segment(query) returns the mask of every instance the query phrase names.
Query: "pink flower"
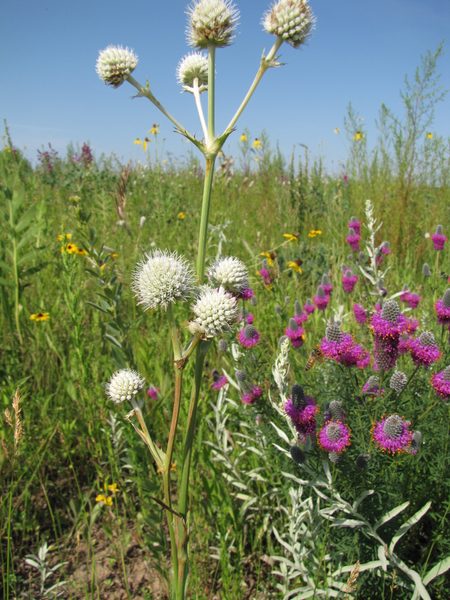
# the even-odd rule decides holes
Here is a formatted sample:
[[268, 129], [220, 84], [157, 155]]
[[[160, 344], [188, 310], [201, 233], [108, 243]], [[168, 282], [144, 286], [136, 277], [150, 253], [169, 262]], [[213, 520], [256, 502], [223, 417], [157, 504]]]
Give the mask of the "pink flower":
[[353, 291], [356, 284], [358, 280], [358, 276], [354, 274], [353, 273], [350, 269], [347, 269], [344, 273], [342, 277], [342, 282], [343, 288], [345, 293], [350, 293]]
[[348, 234], [346, 238], [347, 243], [349, 244], [354, 252], [359, 252], [360, 248], [360, 242], [361, 238], [360, 234], [356, 233], [354, 229], [350, 228]]
[[315, 307], [311, 299], [307, 299], [304, 305], [304, 310], [307, 314], [307, 315], [311, 314], [315, 311]]
[[353, 311], [355, 318], [358, 323], [362, 324], [366, 323], [367, 319], [367, 315], [366, 311], [362, 305], [356, 303], [354, 304], [353, 305]]
[[260, 335], [257, 329], [252, 325], [247, 325], [237, 333], [237, 338], [239, 342], [242, 346], [246, 348], [250, 348], [258, 344], [260, 339]]
[[249, 392], [244, 393], [241, 397], [241, 399], [242, 403], [247, 404], [253, 404], [256, 400], [262, 396], [263, 391], [261, 387], [254, 385]]
[[361, 235], [361, 222], [355, 217], [351, 217], [350, 221], [348, 223], [348, 228], [353, 230], [357, 235]]
[[316, 295], [314, 297], [314, 302], [316, 306], [319, 310], [325, 310], [327, 307], [329, 303], [330, 298], [326, 293], [322, 285], [319, 285], [317, 291]]
[[159, 389], [154, 386], [150, 386], [147, 390], [147, 396], [153, 400], [157, 400], [159, 395]]
[[436, 251], [442, 251], [444, 248], [445, 243], [447, 240], [447, 236], [444, 235], [442, 225], [438, 225], [434, 234], [431, 235], [431, 237], [434, 247]]
[[351, 444], [350, 439], [351, 433], [349, 427], [340, 421], [328, 420], [318, 433], [318, 442], [322, 449], [328, 452], [341, 453]]
[[303, 328], [296, 323], [295, 319], [291, 318], [288, 326], [285, 330], [285, 334], [290, 340], [294, 348], [298, 348], [302, 346], [304, 342], [305, 332]]
[[380, 421], [375, 423], [372, 432], [373, 439], [380, 449], [394, 454], [406, 451], [411, 444], [413, 433], [409, 430], [410, 422], [405, 420], [398, 415], [395, 414], [384, 418]]
[[433, 375], [431, 381], [433, 387], [437, 394], [443, 398], [444, 400], [448, 400], [450, 397], [450, 365], [443, 370]]
[[410, 341], [409, 348], [412, 358], [415, 364], [427, 367], [439, 360], [441, 353], [431, 332], [424, 332], [416, 339]]
[[219, 371], [214, 371], [213, 374], [213, 382], [211, 385], [211, 389], [218, 391], [219, 390], [227, 384], [228, 384], [228, 380], [226, 376], [224, 375], [220, 375]]

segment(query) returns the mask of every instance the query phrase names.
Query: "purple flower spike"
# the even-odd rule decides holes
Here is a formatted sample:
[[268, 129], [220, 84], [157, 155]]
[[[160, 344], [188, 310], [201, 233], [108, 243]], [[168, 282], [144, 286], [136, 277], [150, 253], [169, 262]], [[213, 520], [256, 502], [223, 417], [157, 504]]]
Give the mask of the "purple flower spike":
[[356, 284], [358, 280], [358, 276], [354, 274], [353, 273], [350, 269], [347, 269], [344, 273], [342, 277], [342, 281], [343, 289], [345, 293], [350, 293], [353, 291]]
[[254, 320], [254, 315], [252, 313], [248, 313], [245, 315], [245, 319], [246, 323], [250, 325], [253, 324]]
[[150, 386], [147, 390], [147, 396], [153, 400], [157, 400], [159, 396], [159, 389], [154, 386]]
[[288, 327], [285, 330], [285, 334], [291, 341], [293, 347], [298, 348], [303, 345], [305, 336], [305, 332], [303, 328], [299, 326], [294, 318], [290, 318]]
[[291, 419], [294, 425], [304, 425], [308, 422], [314, 419], [319, 410], [319, 409], [314, 398], [309, 396], [304, 396], [303, 400], [300, 404], [296, 406], [292, 398], [288, 398], [284, 406], [284, 409], [286, 413]]
[[242, 403], [247, 404], [253, 404], [256, 400], [262, 396], [263, 391], [261, 387], [259, 386], [253, 386], [249, 392], [244, 393], [241, 397], [241, 399]]
[[356, 320], [359, 324], [363, 324], [366, 323], [368, 317], [366, 311], [362, 305], [356, 303], [354, 304], [353, 305], [353, 312]]
[[363, 395], [369, 396], [373, 396], [375, 397], [383, 395], [384, 389], [380, 387], [379, 382], [379, 378], [376, 376], [371, 376], [366, 382], [363, 386], [362, 391]]
[[415, 364], [418, 365], [427, 367], [440, 359], [441, 353], [431, 332], [424, 332], [416, 339], [409, 341], [409, 350]]
[[328, 452], [340, 453], [344, 451], [346, 447], [350, 445], [350, 437], [351, 433], [349, 427], [340, 421], [334, 421], [330, 420], [321, 428], [318, 434], [318, 442], [322, 449]]
[[223, 387], [228, 384], [228, 380], [226, 376], [224, 375], [220, 375], [219, 371], [214, 371], [213, 374], [213, 382], [211, 385], [211, 389], [218, 391], [219, 390]]
[[312, 314], [315, 310], [315, 308], [314, 304], [311, 299], [307, 299], [304, 305], [304, 310], [307, 314], [308, 315]]
[[330, 295], [333, 289], [333, 286], [329, 277], [327, 273], [322, 276], [321, 282], [321, 286], [323, 289], [326, 295]]
[[361, 235], [357, 233], [356, 232], [353, 228], [349, 228], [349, 232], [346, 238], [347, 243], [349, 244], [354, 252], [359, 252], [360, 250], [360, 245]]
[[258, 331], [254, 326], [249, 324], [247, 325], [237, 333], [237, 338], [239, 342], [242, 346], [246, 348], [250, 348], [258, 344], [260, 339], [260, 335]]
[[450, 397], [450, 364], [444, 370], [434, 374], [431, 380], [432, 385], [437, 394], [443, 398], [444, 400], [448, 400]]
[[355, 217], [351, 217], [350, 221], [348, 223], [348, 227], [349, 229], [353, 229], [356, 234], [359, 235], [361, 234], [361, 222]]
[[317, 289], [317, 293], [314, 297], [314, 302], [316, 306], [319, 310], [325, 310], [328, 305], [330, 298], [326, 293], [323, 286], [319, 285]]
[[380, 421], [375, 423], [372, 432], [373, 439], [382, 451], [386, 451], [394, 454], [406, 451], [411, 444], [413, 437], [413, 432], [409, 430], [410, 422], [395, 414], [384, 418]]
[[240, 291], [239, 296], [242, 300], [249, 300], [254, 297], [254, 293], [253, 289], [249, 288], [245, 288]]
[[443, 325], [450, 325], [450, 288], [448, 288], [441, 299], [438, 300], [435, 304], [435, 308], [438, 320], [439, 323]]
[[267, 268], [263, 266], [258, 272], [258, 273], [261, 277], [265, 286], [270, 286], [272, 282], [272, 279], [269, 271]]
[[435, 251], [442, 251], [444, 248], [445, 242], [446, 242], [448, 238], [444, 235], [442, 225], [438, 225], [434, 234], [430, 235], [433, 243]]

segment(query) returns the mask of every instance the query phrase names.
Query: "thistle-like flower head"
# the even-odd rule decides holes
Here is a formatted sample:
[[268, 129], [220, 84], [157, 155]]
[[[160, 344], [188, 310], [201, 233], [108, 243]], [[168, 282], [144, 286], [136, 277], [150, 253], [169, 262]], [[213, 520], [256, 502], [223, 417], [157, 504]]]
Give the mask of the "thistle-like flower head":
[[204, 286], [201, 290], [200, 294], [193, 308], [195, 316], [194, 322], [206, 338], [212, 338], [230, 329], [233, 323], [237, 321], [238, 313], [236, 299], [222, 287], [217, 289]]
[[403, 419], [400, 415], [395, 414], [384, 418], [380, 421], [375, 423], [372, 431], [372, 435], [375, 442], [383, 451], [387, 451], [393, 454], [400, 452], [404, 452], [410, 445], [414, 434], [409, 430], [410, 422]]
[[198, 81], [199, 92], [203, 92], [207, 89], [208, 77], [208, 60], [206, 56], [198, 52], [192, 52], [181, 59], [177, 67], [177, 77], [178, 81], [185, 91], [192, 91], [194, 84], [194, 80], [197, 79]]
[[157, 250], [146, 255], [145, 259], [138, 264], [135, 270], [132, 287], [138, 300], [138, 304], [142, 304], [145, 310], [160, 307], [166, 309], [168, 305], [178, 300], [186, 300], [191, 296], [194, 288], [194, 275], [186, 260], [174, 253]]
[[399, 394], [403, 390], [407, 383], [408, 379], [405, 373], [399, 371], [395, 371], [392, 375], [390, 379], [389, 384], [390, 388]]
[[267, 11], [263, 18], [263, 27], [267, 32], [276, 36], [296, 48], [303, 44], [309, 36], [314, 26], [316, 20], [307, 1], [308, 0], [279, 0]]
[[116, 88], [120, 86], [134, 70], [138, 63], [138, 58], [134, 51], [124, 47], [111, 45], [100, 52], [96, 64], [96, 71], [100, 78], [107, 84]]
[[234, 31], [239, 18], [239, 11], [230, 0], [195, 0], [188, 8], [188, 20], [187, 37], [189, 45], [199, 48], [205, 48], [210, 45], [218, 47], [223, 47], [231, 44], [234, 37]]
[[223, 257], [215, 261], [208, 271], [207, 274], [208, 279], [213, 286], [221, 286], [226, 290], [230, 292], [239, 294], [243, 290], [249, 287], [248, 277], [249, 277], [247, 268], [243, 262], [237, 258], [233, 257]]
[[136, 371], [129, 369], [122, 369], [113, 374], [113, 375], [106, 385], [106, 392], [108, 396], [113, 402], [118, 403], [124, 402], [126, 400], [132, 401], [136, 396], [144, 387], [145, 381]]
[[382, 311], [382, 317], [385, 321], [389, 321], [391, 323], [396, 323], [401, 312], [398, 304], [396, 300], [392, 299], [386, 301], [383, 306]]

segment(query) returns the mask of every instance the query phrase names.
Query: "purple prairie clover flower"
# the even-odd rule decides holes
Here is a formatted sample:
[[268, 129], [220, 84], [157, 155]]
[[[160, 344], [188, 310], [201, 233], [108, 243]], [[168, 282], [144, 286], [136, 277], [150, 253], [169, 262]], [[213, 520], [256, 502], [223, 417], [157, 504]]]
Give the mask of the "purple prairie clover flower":
[[411, 309], [416, 309], [419, 304], [421, 300], [421, 296], [419, 294], [413, 293], [408, 293], [408, 294], [405, 300], [408, 305]]
[[329, 303], [330, 298], [326, 293], [322, 285], [319, 285], [317, 289], [316, 295], [314, 297], [314, 302], [316, 306], [319, 310], [325, 310], [327, 307]]
[[250, 348], [258, 344], [260, 339], [260, 335], [257, 329], [252, 325], [248, 324], [237, 333], [237, 337], [238, 341], [242, 346], [246, 348]]
[[441, 299], [437, 300], [435, 304], [435, 309], [439, 323], [443, 325], [450, 325], [450, 288], [448, 288]]
[[339, 421], [330, 420], [325, 423], [318, 433], [318, 442], [321, 448], [327, 452], [340, 453], [344, 451], [350, 444], [351, 431], [347, 425]]
[[389, 300], [384, 303], [381, 311], [374, 314], [371, 321], [372, 328], [376, 337], [398, 339], [401, 333], [407, 331], [408, 325], [406, 318], [401, 313], [398, 304], [395, 300]]
[[380, 386], [379, 378], [376, 376], [371, 376], [362, 387], [362, 394], [366, 396], [373, 396], [375, 397], [383, 395], [384, 391]]
[[374, 345], [374, 357], [375, 359], [374, 368], [377, 372], [379, 370], [386, 371], [394, 367], [397, 361], [399, 353], [399, 340], [375, 336]]
[[338, 400], [334, 400], [324, 406], [324, 421], [326, 422], [332, 420], [337, 421], [344, 422], [346, 417], [345, 412], [343, 408], [342, 402]]
[[349, 232], [346, 238], [347, 243], [349, 244], [353, 251], [354, 252], [359, 252], [360, 250], [360, 245], [361, 235], [355, 232], [354, 228], [349, 228]]
[[245, 316], [245, 322], [250, 325], [252, 325], [254, 321], [254, 315], [251, 313], [247, 313]]
[[358, 276], [354, 274], [353, 274], [352, 270], [348, 269], [343, 273], [342, 278], [342, 283], [343, 289], [345, 293], [349, 293], [353, 292], [355, 286], [358, 280]]
[[320, 345], [320, 349], [325, 357], [335, 361], [347, 367], [355, 366], [359, 368], [366, 368], [370, 363], [370, 353], [360, 345], [355, 343], [351, 335], [346, 333], [341, 333], [339, 340], [334, 340], [327, 337], [323, 338]]
[[410, 340], [409, 345], [409, 350], [415, 365], [428, 367], [439, 359], [441, 355], [439, 348], [432, 333], [427, 331], [422, 333], [417, 339]]
[[238, 297], [243, 300], [249, 300], [255, 296], [254, 292], [252, 288], [247, 288], [249, 287], [242, 289], [239, 294]]
[[359, 235], [361, 234], [361, 224], [360, 220], [355, 217], [351, 217], [349, 222], [348, 223], [348, 227], [349, 229], [353, 229], [356, 234]]
[[446, 242], [448, 238], [444, 234], [442, 225], [438, 225], [434, 234], [430, 235], [433, 243], [435, 251], [442, 251], [444, 248], [445, 242]]
[[294, 318], [290, 318], [288, 327], [285, 330], [285, 334], [290, 340], [294, 348], [298, 348], [302, 346], [304, 342], [305, 335], [305, 331], [302, 327], [298, 325]]
[[213, 379], [213, 381], [211, 385], [211, 389], [218, 391], [226, 385], [228, 384], [228, 379], [225, 375], [221, 374], [216, 370], [214, 370], [212, 375]]
[[252, 386], [251, 390], [245, 393], [241, 396], [241, 399], [242, 403], [247, 404], [253, 404], [256, 400], [262, 396], [263, 391], [261, 387], [256, 385]]
[[292, 398], [288, 398], [284, 406], [284, 409], [286, 413], [290, 418], [294, 425], [304, 425], [313, 420], [319, 411], [319, 409], [314, 398], [309, 396], [304, 396], [303, 401], [300, 405], [296, 406]]
[[380, 246], [377, 250], [377, 252], [375, 258], [376, 265], [379, 266], [381, 265], [385, 256], [391, 254], [391, 250], [389, 242], [385, 241]]
[[307, 315], [308, 315], [312, 314], [315, 310], [315, 306], [313, 302], [310, 298], [308, 298], [305, 303], [303, 308]]
[[324, 274], [321, 279], [321, 286], [323, 289], [326, 295], [330, 296], [333, 289], [333, 286], [331, 282], [330, 278], [328, 274]]
[[441, 371], [434, 374], [431, 379], [431, 383], [433, 387], [437, 394], [443, 398], [444, 400], [448, 400], [450, 397], [450, 365]]
[[296, 301], [295, 299], [294, 306], [294, 314], [293, 318], [296, 322], [299, 326], [300, 325], [305, 322], [308, 318], [308, 314], [304, 311], [303, 311], [301, 306], [297, 299]]
[[374, 424], [372, 431], [372, 436], [374, 441], [382, 451], [386, 451], [393, 454], [405, 452], [411, 444], [413, 437], [413, 432], [409, 430], [410, 422], [395, 414], [383, 418]]
[[368, 317], [365, 308], [361, 305], [357, 303], [356, 303], [354, 304], [353, 305], [353, 312], [355, 319], [359, 324], [363, 324], [366, 323]]
[[149, 386], [147, 390], [147, 396], [153, 400], [157, 400], [159, 396], [159, 389], [154, 386]]

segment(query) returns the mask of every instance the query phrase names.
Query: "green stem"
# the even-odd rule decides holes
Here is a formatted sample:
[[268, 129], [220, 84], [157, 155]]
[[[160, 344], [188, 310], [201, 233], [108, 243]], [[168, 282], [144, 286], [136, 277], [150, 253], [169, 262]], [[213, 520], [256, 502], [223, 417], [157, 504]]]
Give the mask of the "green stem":
[[9, 223], [12, 234], [12, 258], [13, 266], [14, 288], [14, 312], [16, 329], [19, 342], [21, 347], [23, 344], [23, 340], [21, 331], [19, 315], [20, 309], [20, 287], [18, 267], [17, 246], [14, 229], [14, 219], [13, 214], [12, 201], [9, 199]]
[[214, 140], [215, 134], [215, 46], [211, 45], [208, 48], [208, 136], [210, 141]]
[[184, 518], [178, 521], [178, 598], [183, 600], [188, 572], [188, 526], [187, 521], [188, 513], [190, 469], [191, 465], [194, 439], [195, 435], [197, 410], [201, 386], [204, 361], [210, 342], [206, 341], [202, 341], [197, 349], [194, 376], [194, 381], [189, 408], [186, 430], [182, 460], [182, 470], [179, 488], [178, 511]]
[[210, 158], [206, 158], [205, 173], [202, 204], [200, 227], [198, 241], [197, 268], [197, 275], [199, 283], [202, 283], [204, 277], [206, 254], [208, 227], [212, 188], [215, 160], [215, 156]]
[[223, 135], [229, 135], [234, 127], [238, 119], [248, 103], [266, 71], [270, 68], [276, 65], [275, 60], [276, 54], [283, 42], [282, 38], [277, 38], [267, 56], [263, 56], [258, 70], [253, 81], [248, 90], [247, 93], [238, 109], [225, 130]]

